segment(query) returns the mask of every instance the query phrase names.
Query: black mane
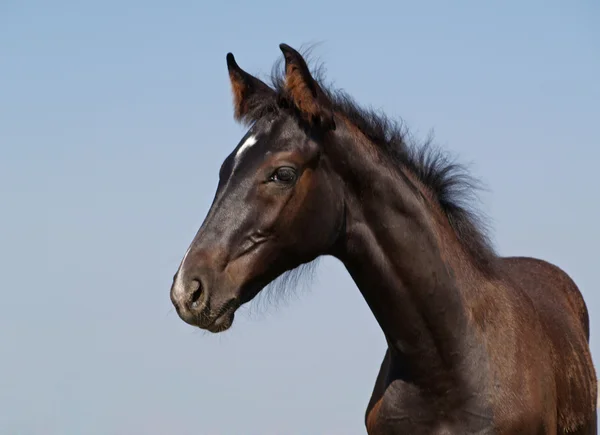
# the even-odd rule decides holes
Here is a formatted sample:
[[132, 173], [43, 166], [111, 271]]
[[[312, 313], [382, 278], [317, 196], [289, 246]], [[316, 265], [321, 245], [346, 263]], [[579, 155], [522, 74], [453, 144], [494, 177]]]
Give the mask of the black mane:
[[[471, 204], [477, 199], [476, 191], [480, 189], [479, 181], [472, 177], [464, 166], [451, 159], [448, 154], [434, 145], [431, 138], [420, 144], [411, 138], [409, 133], [402, 123], [372, 109], [361, 108], [352, 97], [343, 91], [324, 86], [322, 67], [313, 68], [312, 74], [331, 101], [335, 112], [342, 115], [352, 123], [393, 162], [400, 172], [404, 167], [415, 175], [421, 183], [429, 189], [435, 197], [459, 240], [480, 270], [487, 273], [493, 270], [494, 261], [497, 257], [489, 237], [489, 229], [482, 213], [478, 212]], [[256, 120], [270, 112], [276, 112], [283, 109], [276, 102], [258, 98], [250, 103], [251, 111], [247, 120]], [[287, 100], [285, 88], [285, 73], [280, 60], [274, 65], [271, 75], [271, 85], [277, 93], [279, 102]]]

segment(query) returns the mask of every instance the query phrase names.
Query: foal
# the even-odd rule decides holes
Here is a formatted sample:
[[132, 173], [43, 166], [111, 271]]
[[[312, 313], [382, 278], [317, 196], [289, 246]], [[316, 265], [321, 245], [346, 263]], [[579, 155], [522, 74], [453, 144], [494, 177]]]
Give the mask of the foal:
[[237, 307], [249, 301], [278, 276], [321, 255], [332, 255], [341, 260], [354, 280], [385, 335], [388, 345], [364, 420], [369, 434], [589, 434], [596, 433], [596, 377], [589, 349], [589, 320], [585, 302], [573, 281], [558, 267], [537, 259], [497, 256], [461, 197], [470, 184], [466, 174], [431, 148], [410, 146], [399, 128], [383, 117], [361, 109], [345, 94], [327, 90], [313, 77], [303, 57], [288, 45], [280, 44], [286, 64], [282, 76], [275, 76], [271, 87], [241, 69], [230, 52], [227, 56], [236, 119], [250, 125], [249, 131], [223, 163], [213, 204], [181, 263], [171, 289], [171, 299], [181, 319], [190, 324], [217, 333], [231, 327]]

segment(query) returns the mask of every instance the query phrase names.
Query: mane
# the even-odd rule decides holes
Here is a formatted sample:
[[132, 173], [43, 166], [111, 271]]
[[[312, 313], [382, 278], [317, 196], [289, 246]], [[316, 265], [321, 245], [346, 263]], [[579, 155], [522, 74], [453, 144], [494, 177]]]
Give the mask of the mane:
[[[401, 174], [403, 169], [411, 172], [432, 194], [448, 221], [458, 240], [479, 270], [485, 273], [491, 273], [497, 257], [489, 236], [490, 230], [484, 215], [472, 205], [478, 200], [477, 193], [482, 187], [479, 181], [468, 172], [466, 167], [452, 159], [448, 153], [435, 145], [431, 136], [420, 144], [415, 140], [400, 120], [393, 120], [383, 113], [369, 108], [361, 108], [350, 95], [341, 90], [336, 90], [324, 85], [324, 66], [320, 64], [310, 69], [313, 76], [332, 103], [334, 111], [342, 115], [364, 134], [394, 165]], [[281, 59], [274, 66], [270, 77], [271, 85], [277, 93], [280, 101], [286, 100], [285, 81], [285, 74]], [[269, 112], [283, 110], [282, 108], [264, 100], [253, 102], [254, 120]], [[306, 50], [303, 56], [307, 57]]]

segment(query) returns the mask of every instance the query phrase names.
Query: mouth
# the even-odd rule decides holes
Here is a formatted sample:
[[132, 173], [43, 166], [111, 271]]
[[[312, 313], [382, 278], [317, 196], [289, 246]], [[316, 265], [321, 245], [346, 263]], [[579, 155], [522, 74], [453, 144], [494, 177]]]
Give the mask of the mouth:
[[195, 326], [207, 330], [212, 333], [216, 333], [223, 332], [230, 328], [233, 322], [235, 316], [235, 312], [239, 306], [237, 299], [232, 299], [223, 305], [214, 316], [209, 317], [203, 316], [199, 318]]
[[233, 309], [223, 314], [217, 318], [216, 318], [214, 322], [202, 328], [207, 330], [212, 333], [218, 333], [223, 332], [227, 330], [232, 326], [235, 315], [235, 311]]

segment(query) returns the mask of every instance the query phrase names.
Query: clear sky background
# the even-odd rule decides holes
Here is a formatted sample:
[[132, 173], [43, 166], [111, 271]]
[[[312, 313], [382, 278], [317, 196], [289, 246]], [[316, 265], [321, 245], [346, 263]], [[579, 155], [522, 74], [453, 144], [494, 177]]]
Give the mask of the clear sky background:
[[222, 1], [51, 2], [3, 0], [0, 9], [0, 433], [24, 435], [301, 434], [351, 435], [364, 433], [364, 413], [385, 348], [384, 339], [366, 304], [342, 265], [330, 257], [321, 261], [313, 280], [281, 304], [256, 303], [238, 315], [231, 331], [217, 336], [195, 330], [178, 319], [169, 301], [170, 280], [212, 201], [220, 164], [245, 132], [233, 119], [225, 56], [231, 50], [244, 70], [265, 75], [280, 56], [279, 42], [297, 47], [317, 41], [316, 53], [327, 66], [327, 78], [362, 102], [403, 118], [418, 138], [433, 130], [438, 142], [467, 164], [486, 184], [481, 207], [491, 218], [495, 243], [500, 254], [542, 257], [563, 267], [581, 287], [591, 313], [592, 349], [597, 360], [600, 349], [600, 289], [598, 283], [600, 232], [600, 3], [594, 0], [505, 2], [459, 1]]

